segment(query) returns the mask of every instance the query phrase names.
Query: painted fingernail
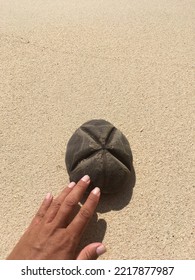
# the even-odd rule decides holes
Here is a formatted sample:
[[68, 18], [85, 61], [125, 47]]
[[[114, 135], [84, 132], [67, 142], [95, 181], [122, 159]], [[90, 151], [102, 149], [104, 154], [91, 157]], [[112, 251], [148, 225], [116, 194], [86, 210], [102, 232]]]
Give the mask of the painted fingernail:
[[96, 252], [98, 256], [99, 256], [105, 253], [106, 251], [106, 249], [104, 245], [103, 244], [101, 245], [98, 247], [97, 246]]
[[96, 187], [92, 190], [92, 192], [93, 194], [99, 196], [100, 194], [100, 188]]
[[46, 200], [50, 200], [52, 196], [51, 193], [47, 193], [47, 195], [45, 197]]
[[71, 188], [72, 188], [77, 184], [74, 182], [70, 182], [72, 183], [69, 183], [68, 187]]
[[86, 175], [82, 177], [81, 180], [87, 183], [90, 181], [90, 177], [87, 175]]

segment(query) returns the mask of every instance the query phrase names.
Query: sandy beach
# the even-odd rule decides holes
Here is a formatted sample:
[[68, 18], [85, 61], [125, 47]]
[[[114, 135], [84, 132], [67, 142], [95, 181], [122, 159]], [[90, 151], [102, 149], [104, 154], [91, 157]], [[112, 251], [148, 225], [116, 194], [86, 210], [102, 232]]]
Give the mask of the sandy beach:
[[99, 259], [195, 259], [194, 235], [195, 231], [195, 171], [194, 126], [195, 120], [194, 63], [195, 59], [194, 44], [194, 20], [195, 2], [190, 0], [153, 0], [149, 1], [139, 0], [128, 1], [106, 0], [54, 1], [0, 0], [0, 91], [1, 101], [0, 134], [1, 174], [0, 197], [0, 259], [4, 259], [21, 236], [45, 196], [49, 192], [56, 196], [68, 184], [69, 180], [65, 164], [65, 153], [67, 144], [73, 132], [83, 123], [92, 119], [105, 119], [122, 131], [129, 141], [132, 150], [134, 171], [133, 192], [128, 191], [108, 196], [102, 195], [100, 203], [81, 243], [81, 247], [93, 241], [103, 241], [108, 251]]

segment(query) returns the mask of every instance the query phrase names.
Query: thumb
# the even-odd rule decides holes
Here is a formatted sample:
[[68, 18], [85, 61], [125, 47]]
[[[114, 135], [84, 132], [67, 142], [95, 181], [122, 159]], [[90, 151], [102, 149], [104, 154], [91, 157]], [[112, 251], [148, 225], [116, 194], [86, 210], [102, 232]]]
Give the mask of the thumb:
[[95, 260], [101, 255], [106, 252], [106, 250], [105, 246], [101, 243], [94, 243], [87, 245], [84, 249], [83, 248], [79, 254], [78, 253], [77, 260]]

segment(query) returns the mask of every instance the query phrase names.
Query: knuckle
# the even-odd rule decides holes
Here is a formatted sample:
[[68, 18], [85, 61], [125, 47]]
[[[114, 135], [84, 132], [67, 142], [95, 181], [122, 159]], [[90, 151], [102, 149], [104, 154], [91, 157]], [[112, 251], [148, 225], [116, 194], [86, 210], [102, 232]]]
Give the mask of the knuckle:
[[60, 208], [61, 204], [58, 200], [54, 200], [50, 208], [50, 211], [48, 212], [53, 213], [53, 212], [56, 213]]
[[89, 209], [82, 207], [80, 210], [80, 216], [85, 219], [90, 219], [92, 215], [91, 211]]
[[88, 250], [86, 250], [85, 254], [86, 260], [92, 260], [92, 255], [90, 251]]
[[57, 200], [54, 200], [52, 207], [54, 208], [58, 208], [56, 209], [60, 208], [61, 204], [59, 201], [60, 200], [55, 199]]
[[73, 207], [77, 205], [78, 203], [73, 199], [69, 198], [65, 200], [65, 205], [69, 207]]
[[37, 212], [36, 217], [37, 218], [41, 218], [41, 220], [44, 216], [44, 213], [42, 212]]
[[44, 216], [44, 214], [42, 213], [37, 213], [36, 216], [36, 218], [38, 218], [42, 219]]

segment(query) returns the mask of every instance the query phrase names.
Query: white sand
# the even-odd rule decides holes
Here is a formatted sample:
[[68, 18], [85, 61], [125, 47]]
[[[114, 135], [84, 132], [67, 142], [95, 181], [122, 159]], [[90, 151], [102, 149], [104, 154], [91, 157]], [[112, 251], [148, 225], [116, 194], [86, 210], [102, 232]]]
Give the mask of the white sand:
[[195, 259], [194, 237], [195, 213], [194, 122], [195, 95], [194, 90], [194, 17], [195, 2], [188, 0], [153, 0], [147, 1], [90, 0], [54, 1], [0, 0], [0, 82], [1, 104], [0, 132], [1, 156], [0, 258], [4, 259], [19, 238], [45, 195], [49, 191], [56, 195], [68, 181], [64, 160], [66, 144], [76, 128], [86, 121], [95, 118], [103, 118], [111, 122], [127, 136], [133, 152], [136, 181], [131, 201], [124, 195], [119, 195], [112, 199], [103, 200], [97, 213], [98, 223], [94, 219], [85, 236], [85, 242], [103, 239], [108, 251], [101, 259]]

